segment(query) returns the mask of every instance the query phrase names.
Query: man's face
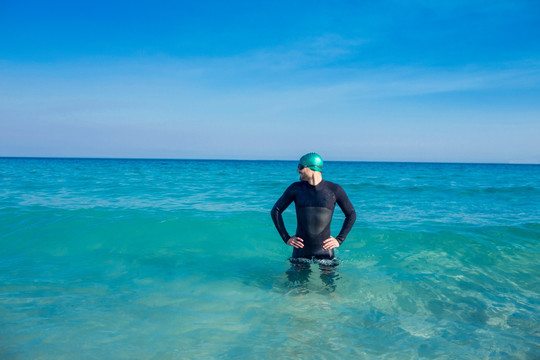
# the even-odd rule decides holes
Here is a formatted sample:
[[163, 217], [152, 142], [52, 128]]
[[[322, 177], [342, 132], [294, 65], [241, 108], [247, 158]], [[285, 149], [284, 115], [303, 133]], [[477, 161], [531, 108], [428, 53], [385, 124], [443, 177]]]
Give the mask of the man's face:
[[297, 169], [297, 171], [300, 175], [300, 180], [303, 181], [308, 181], [311, 177], [311, 173], [314, 172], [310, 169], [301, 165], [299, 165]]

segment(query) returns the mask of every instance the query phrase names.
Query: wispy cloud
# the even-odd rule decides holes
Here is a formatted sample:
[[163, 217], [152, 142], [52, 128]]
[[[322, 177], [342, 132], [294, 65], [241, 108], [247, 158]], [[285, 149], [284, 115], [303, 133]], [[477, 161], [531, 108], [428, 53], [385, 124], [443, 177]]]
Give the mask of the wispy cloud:
[[[396, 159], [391, 153], [407, 151], [418, 159], [430, 149], [439, 157], [453, 149], [454, 138], [462, 138], [461, 146], [471, 152], [481, 144], [488, 146], [491, 139], [526, 154], [540, 139], [515, 116], [521, 111], [514, 107], [510, 113], [500, 111], [501, 107], [494, 100], [488, 109], [464, 109], [463, 103], [445, 108], [444, 100], [432, 106], [425, 95], [465, 93], [465, 97], [488, 96], [494, 91], [538, 92], [540, 81], [539, 63], [534, 61], [501, 64], [497, 67], [453, 67], [439, 68], [404, 66], [355, 67], [351, 65], [334, 68], [318, 64], [344, 58], [363, 45], [359, 42], [326, 38], [304, 43], [304, 48], [314, 47], [313, 52], [294, 57], [300, 47], [261, 50], [231, 57], [189, 59], [161, 58], [131, 59], [104, 59], [100, 61], [42, 64], [2, 64], [0, 71], [0, 125], [4, 131], [0, 136], [4, 145], [18, 150], [26, 146], [29, 155], [40, 149], [54, 149], [56, 156], [68, 148], [72, 155], [91, 156], [94, 144], [99, 144], [98, 156], [174, 156], [211, 157], [240, 157], [244, 154], [260, 158], [285, 157], [288, 152], [304, 151], [296, 136], [300, 133], [315, 139], [323, 132], [340, 132], [339, 141], [321, 145], [323, 150], [333, 153], [360, 151], [375, 159]], [[498, 127], [485, 128], [483, 124], [471, 128], [464, 124], [473, 119], [477, 124], [489, 117], [497, 120]], [[519, 138], [520, 147], [513, 145], [513, 139], [500, 135], [507, 132], [504, 123], [522, 123], [513, 129], [513, 138]], [[531, 104], [531, 116], [539, 116], [540, 106]], [[277, 140], [280, 144], [279, 155], [274, 147]], [[492, 150], [501, 159], [502, 150]], [[227, 141], [235, 142], [233, 148], [228, 148]], [[468, 137], [459, 136], [458, 131], [467, 133]], [[531, 150], [529, 156], [538, 154]]]
[[476, 67], [452, 68], [400, 67], [394, 66], [365, 68], [345, 67], [334, 69], [323, 66], [314, 66], [315, 59], [329, 53], [337, 59], [359, 43], [343, 40], [340, 45], [327, 45], [332, 37], [316, 40], [324, 45], [308, 45], [318, 48], [311, 57], [291, 57], [298, 50], [265, 51], [218, 59], [179, 60], [168, 58], [139, 61], [111, 61], [87, 64], [58, 64], [5, 67], [0, 76], [3, 80], [0, 89], [4, 97], [0, 104], [5, 108], [31, 109], [30, 103], [52, 110], [61, 109], [70, 113], [77, 110], [104, 109], [113, 113], [122, 108], [137, 109], [142, 113], [155, 111], [154, 106], [159, 106], [159, 113], [168, 115], [180, 111], [199, 118], [201, 114], [211, 114], [216, 107], [237, 114], [250, 110], [254, 113], [275, 109], [319, 108], [323, 103], [334, 108], [344, 103], [378, 101], [399, 97], [412, 97], [447, 93], [474, 92], [478, 93], [501, 90], [538, 90], [540, 82], [540, 64], [536, 61], [504, 64], [497, 68], [480, 68]]
[[[230, 93], [270, 93], [284, 93], [289, 98], [293, 92], [299, 95], [305, 90], [332, 100], [339, 98], [374, 99], [460, 92], [475, 92], [518, 89], [538, 89], [540, 85], [540, 62], [536, 61], [507, 63], [483, 68], [478, 66], [436, 68], [419, 66], [390, 66], [356, 67], [351, 65], [334, 68], [326, 66], [317, 66], [320, 58], [320, 53], [311, 56], [297, 55], [304, 53], [294, 50], [279, 52], [268, 51], [222, 59], [213, 59], [209, 62], [199, 61], [191, 73], [197, 73], [199, 84], [205, 84], [210, 88], [214, 86], [227, 88]], [[341, 51], [326, 49], [336, 58], [347, 55], [347, 47]], [[190, 68], [192, 64], [179, 62], [178, 68]]]

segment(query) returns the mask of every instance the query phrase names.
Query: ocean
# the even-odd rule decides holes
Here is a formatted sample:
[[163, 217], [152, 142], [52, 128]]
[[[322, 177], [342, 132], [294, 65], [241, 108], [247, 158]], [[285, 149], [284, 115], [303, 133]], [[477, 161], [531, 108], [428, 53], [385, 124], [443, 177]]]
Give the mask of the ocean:
[[[295, 161], [164, 160], [0, 158], [0, 359], [502, 359], [540, 359], [540, 165], [326, 162], [323, 177], [344, 187], [357, 211], [357, 222], [345, 242], [335, 251], [341, 263], [332, 271], [330, 287], [323, 268], [312, 263], [301, 282], [291, 279], [290, 248], [282, 242], [270, 218], [270, 209], [289, 184], [298, 180]], [[289, 232], [294, 233], [295, 217], [293, 205], [283, 213]], [[337, 207], [331, 229], [336, 237], [344, 217]]]

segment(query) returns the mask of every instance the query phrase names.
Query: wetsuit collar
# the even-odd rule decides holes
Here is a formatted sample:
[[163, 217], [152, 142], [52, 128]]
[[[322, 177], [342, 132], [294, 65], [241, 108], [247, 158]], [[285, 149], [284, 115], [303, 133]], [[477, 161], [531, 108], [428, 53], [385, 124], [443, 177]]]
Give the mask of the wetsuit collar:
[[306, 181], [306, 183], [309, 187], [317, 189], [321, 187], [320, 186], [326, 181], [322, 179], [321, 180], [318, 184], [314, 185], [313, 185], [308, 181]]

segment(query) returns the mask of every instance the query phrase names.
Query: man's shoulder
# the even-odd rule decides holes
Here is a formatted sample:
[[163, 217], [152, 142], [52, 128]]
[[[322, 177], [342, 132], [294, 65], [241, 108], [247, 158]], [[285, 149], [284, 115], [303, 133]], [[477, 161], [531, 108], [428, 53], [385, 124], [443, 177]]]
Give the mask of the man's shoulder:
[[327, 186], [334, 189], [341, 189], [341, 186], [338, 184], [330, 181], [324, 180], [326, 184], [326, 186]]
[[328, 189], [329, 189], [333, 192], [337, 194], [337, 193], [341, 193], [345, 191], [343, 189], [339, 184], [329, 181], [325, 180], [326, 185]]
[[295, 190], [301, 188], [303, 184], [302, 183], [304, 182], [300, 181], [297, 181], [299, 182], [294, 182], [291, 184], [289, 186], [287, 190]]
[[294, 187], [303, 186], [301, 185], [305, 182], [301, 181], [299, 181], [291, 183], [290, 187]]

